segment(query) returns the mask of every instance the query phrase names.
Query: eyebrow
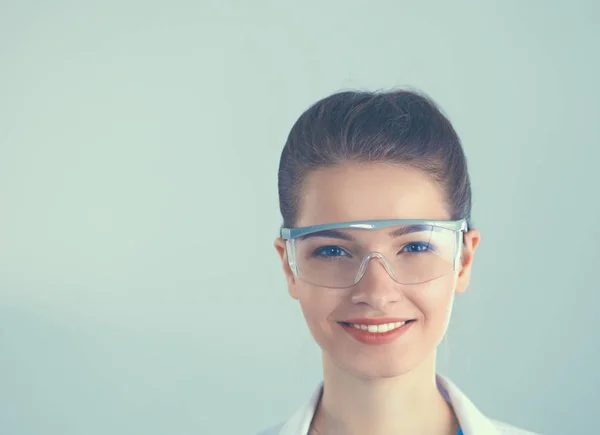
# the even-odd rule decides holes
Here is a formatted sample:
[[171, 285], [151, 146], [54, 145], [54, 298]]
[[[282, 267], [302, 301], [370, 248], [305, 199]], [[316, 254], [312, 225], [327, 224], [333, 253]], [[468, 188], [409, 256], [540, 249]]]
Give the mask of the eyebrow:
[[300, 237], [301, 240], [306, 240], [306, 239], [318, 237], [327, 238], [339, 239], [349, 241], [355, 241], [354, 237], [342, 231], [336, 230], [325, 230], [317, 232], [308, 234]]
[[[355, 238], [348, 234], [342, 231], [338, 230], [324, 230], [317, 232], [308, 234], [300, 237], [301, 240], [303, 240], [315, 237], [338, 239], [349, 241], [355, 241]], [[397, 229], [389, 233], [390, 238], [396, 238], [408, 234], [416, 232], [425, 231], [431, 231], [436, 229], [431, 225], [408, 225]]]
[[416, 232], [427, 231], [432, 231], [436, 229], [433, 225], [424, 225], [421, 224], [417, 225], [412, 225], [404, 226], [393, 231], [388, 235], [393, 238], [399, 237], [403, 235]]

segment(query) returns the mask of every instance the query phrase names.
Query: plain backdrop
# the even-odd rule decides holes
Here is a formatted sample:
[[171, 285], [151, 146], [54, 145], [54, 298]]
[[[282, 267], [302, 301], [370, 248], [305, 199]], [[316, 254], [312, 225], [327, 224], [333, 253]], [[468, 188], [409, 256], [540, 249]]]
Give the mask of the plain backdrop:
[[593, 1], [264, 1], [40, 1], [0, 1], [0, 433], [10, 435], [191, 434], [250, 434], [284, 419], [309, 398], [320, 379], [320, 355], [307, 330], [298, 305], [288, 296], [273, 243], [280, 227], [276, 175], [280, 153], [292, 124], [311, 103], [338, 90], [414, 88], [430, 94], [449, 116], [465, 145], [474, 193], [473, 219], [482, 234], [471, 289], [458, 297], [448, 337], [441, 345], [438, 371], [452, 378], [487, 415], [546, 434], [600, 434], [599, 337], [600, 202], [598, 166], [600, 5]]

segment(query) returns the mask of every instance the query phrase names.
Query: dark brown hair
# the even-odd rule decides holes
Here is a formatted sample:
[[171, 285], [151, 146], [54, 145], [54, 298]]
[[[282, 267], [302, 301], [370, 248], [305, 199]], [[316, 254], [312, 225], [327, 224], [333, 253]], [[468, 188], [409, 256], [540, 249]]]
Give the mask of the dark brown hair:
[[470, 228], [471, 200], [471, 190], [466, 160], [459, 138], [451, 124], [434, 102], [424, 94], [412, 91], [401, 90], [390, 92], [340, 92], [320, 100], [303, 113], [293, 126], [281, 155], [278, 176], [278, 182], [280, 209], [285, 227], [293, 227], [298, 213], [300, 190], [307, 175], [318, 169], [352, 162], [367, 163], [394, 163], [423, 170], [442, 186], [445, 192], [452, 219], [467, 219]]

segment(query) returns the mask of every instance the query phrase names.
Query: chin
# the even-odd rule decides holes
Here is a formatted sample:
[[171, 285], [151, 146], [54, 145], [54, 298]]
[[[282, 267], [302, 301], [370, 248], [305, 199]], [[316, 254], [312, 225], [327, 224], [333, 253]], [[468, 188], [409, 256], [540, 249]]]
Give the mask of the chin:
[[353, 373], [354, 376], [361, 379], [368, 380], [386, 379], [395, 378], [406, 374], [411, 371], [407, 369], [387, 370], [376, 370], [370, 369], [368, 370], [358, 370]]

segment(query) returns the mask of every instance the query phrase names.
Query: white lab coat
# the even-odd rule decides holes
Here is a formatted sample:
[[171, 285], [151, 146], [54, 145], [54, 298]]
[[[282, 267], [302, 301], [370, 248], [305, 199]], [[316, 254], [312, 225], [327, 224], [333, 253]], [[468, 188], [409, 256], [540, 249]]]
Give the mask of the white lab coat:
[[[535, 433], [512, 426], [489, 418], [482, 414], [460, 389], [448, 379], [438, 374], [436, 377], [439, 390], [452, 406], [464, 435], [536, 435]], [[307, 435], [320, 397], [323, 385], [321, 384], [314, 393], [310, 401], [302, 407], [285, 422], [256, 435]]]

